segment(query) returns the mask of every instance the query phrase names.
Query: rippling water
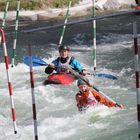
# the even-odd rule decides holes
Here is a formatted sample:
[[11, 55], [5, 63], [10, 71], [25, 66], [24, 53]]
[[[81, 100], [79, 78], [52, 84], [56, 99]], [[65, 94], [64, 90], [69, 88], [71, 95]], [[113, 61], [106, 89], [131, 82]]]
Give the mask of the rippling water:
[[[38, 136], [40, 140], [102, 140], [100, 139], [109, 140], [136, 140], [138, 135], [137, 130], [136, 94], [135, 87], [134, 60], [132, 45], [133, 45], [132, 25], [133, 17], [128, 17], [125, 16], [114, 19], [101, 20], [97, 22], [97, 72], [111, 73], [118, 77], [118, 80], [113, 80], [102, 78], [87, 76], [95, 86], [115, 101], [124, 105], [125, 109], [121, 110], [116, 108], [108, 108], [101, 106], [89, 108], [85, 114], [80, 114], [76, 108], [75, 95], [78, 90], [75, 83], [68, 86], [54, 85], [43, 86], [42, 83], [46, 76], [44, 72], [45, 67], [38, 67], [34, 68], [35, 84], [35, 93], [37, 110], [38, 132]], [[4, 61], [3, 60], [3, 50], [0, 49], [1, 58], [0, 69], [0, 74], [1, 78], [0, 83], [0, 140], [29, 140], [34, 139], [34, 134], [32, 114], [32, 104], [29, 74], [29, 67], [22, 63], [23, 56], [28, 55], [27, 45], [31, 43], [33, 54], [39, 56], [48, 63], [58, 56], [58, 51], [56, 45], [52, 45], [58, 43], [60, 30], [56, 29], [57, 30], [44, 31], [28, 34], [20, 34], [18, 40], [17, 51], [17, 55], [16, 59], [17, 63], [16, 67], [12, 68], [10, 66], [10, 74], [13, 88], [13, 92], [17, 119], [18, 133], [15, 135], [13, 131], [13, 126], [12, 122], [9, 95], [7, 85], [7, 80]], [[88, 71], [93, 72], [92, 47], [92, 38], [91, 34], [92, 24], [88, 23], [68, 27], [64, 39], [64, 44], [68, 45], [71, 49], [71, 54], [81, 61]], [[7, 47], [10, 60], [11, 62], [11, 55], [12, 45], [11, 38], [7, 36]], [[35, 25], [40, 27], [40, 24]]]

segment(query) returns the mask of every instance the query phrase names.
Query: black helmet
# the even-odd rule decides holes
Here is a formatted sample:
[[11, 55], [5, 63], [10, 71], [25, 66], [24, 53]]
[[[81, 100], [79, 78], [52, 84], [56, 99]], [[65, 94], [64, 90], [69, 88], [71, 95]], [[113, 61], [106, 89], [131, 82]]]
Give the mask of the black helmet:
[[59, 48], [59, 51], [64, 50], [65, 50], [69, 51], [69, 47], [61, 45]]
[[[88, 79], [84, 79], [86, 80], [84, 81], [80, 79], [78, 79], [77, 84], [77, 86], [84, 85], [88, 85], [89, 81]], [[88, 82], [85, 82], [86, 81]]]

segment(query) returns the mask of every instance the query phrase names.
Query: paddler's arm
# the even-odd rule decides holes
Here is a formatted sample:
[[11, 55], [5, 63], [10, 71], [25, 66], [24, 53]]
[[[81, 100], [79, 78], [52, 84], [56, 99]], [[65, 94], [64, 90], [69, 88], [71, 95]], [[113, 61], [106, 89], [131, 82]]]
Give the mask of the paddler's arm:
[[109, 100], [104, 97], [101, 96], [101, 95], [97, 95], [100, 96], [100, 100], [101, 98], [100, 103], [101, 103], [109, 107], [118, 107], [122, 109], [125, 107], [121, 104], [119, 104], [115, 102], [113, 102]]
[[82, 96], [82, 94], [81, 96], [78, 92], [75, 96], [76, 104], [77, 102], [77, 107], [80, 113], [82, 110], [83, 105], [81, 104]]
[[110, 101], [96, 92], [97, 91], [92, 91], [92, 92], [94, 96], [98, 102], [105, 105], [109, 107], [117, 107], [124, 108], [123, 105], [120, 104], [119, 106], [118, 104], [111, 101]]
[[45, 73], [48, 74], [50, 74], [54, 71], [55, 67], [53, 63], [50, 63], [45, 69]]
[[84, 77], [87, 73], [86, 69], [84, 69], [82, 64], [75, 58], [74, 58], [70, 65], [72, 69], [79, 72], [79, 74], [83, 75]]
[[55, 69], [55, 66], [57, 66], [57, 59], [56, 59], [50, 63], [45, 69], [45, 73], [47, 74], [51, 74]]

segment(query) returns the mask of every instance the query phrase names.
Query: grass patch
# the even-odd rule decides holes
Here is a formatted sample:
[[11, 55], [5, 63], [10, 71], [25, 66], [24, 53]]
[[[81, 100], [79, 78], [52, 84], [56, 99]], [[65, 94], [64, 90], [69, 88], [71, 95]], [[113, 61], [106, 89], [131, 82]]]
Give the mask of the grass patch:
[[[49, 7], [52, 8], [59, 8], [63, 7], [68, 6], [70, 0], [24, 0], [20, 0], [21, 4], [21, 9], [28, 10], [39, 10], [44, 9]], [[17, 0], [9, 0], [9, 6], [8, 10], [16, 10], [17, 4]], [[0, 0], [0, 11], [4, 11], [5, 9], [7, 0], [3, 1], [5, 0]], [[78, 2], [82, 0], [71, 0], [72, 1], [72, 5], [80, 3]]]

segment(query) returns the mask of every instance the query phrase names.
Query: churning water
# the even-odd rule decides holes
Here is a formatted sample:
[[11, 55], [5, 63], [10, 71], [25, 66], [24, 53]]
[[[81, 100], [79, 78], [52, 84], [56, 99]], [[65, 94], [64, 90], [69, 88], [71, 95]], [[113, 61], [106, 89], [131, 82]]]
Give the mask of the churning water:
[[[111, 80], [106, 78], [102, 78], [90, 76], [87, 76], [94, 85], [96, 87], [117, 102], [124, 105], [125, 109], [111, 108], [101, 106], [89, 108], [86, 113], [80, 114], [77, 109], [75, 99], [75, 95], [78, 90], [75, 82], [68, 86], [54, 85], [43, 86], [42, 83], [45, 80], [46, 76], [44, 72], [45, 67], [34, 67], [35, 89], [35, 94], [37, 110], [38, 138], [41, 140], [112, 140], [137, 140], [138, 135], [137, 130], [136, 94], [135, 87], [134, 61], [133, 50], [133, 36], [132, 25], [133, 17], [118, 17], [120, 18], [97, 21], [97, 72], [110, 73], [118, 77], [118, 80]], [[18, 133], [14, 135], [11, 113], [10, 101], [7, 84], [7, 80], [5, 66], [3, 59], [3, 49], [0, 50], [1, 57], [0, 70], [0, 78], [1, 76], [0, 85], [0, 140], [29, 140], [34, 139], [34, 132], [32, 112], [32, 103], [30, 83], [29, 67], [24, 64], [22, 60], [23, 56], [28, 55], [27, 47], [29, 42], [32, 46], [33, 54], [38, 56], [48, 63], [58, 56], [58, 52], [57, 47], [52, 43], [57, 44], [58, 40], [58, 32], [54, 30], [52, 31], [43, 31], [39, 33], [35, 33], [30, 35], [20, 35], [18, 43], [17, 54], [16, 60], [19, 62], [14, 68], [9, 67], [10, 69], [10, 74], [13, 88], [13, 92], [15, 105]], [[91, 23], [87, 23], [67, 28], [66, 33], [66, 38], [64, 38], [64, 44], [68, 45], [71, 49], [71, 54], [81, 62], [89, 72], [93, 73], [92, 44], [91, 30], [92, 25]], [[7, 49], [10, 57], [11, 49], [8, 41]]]

